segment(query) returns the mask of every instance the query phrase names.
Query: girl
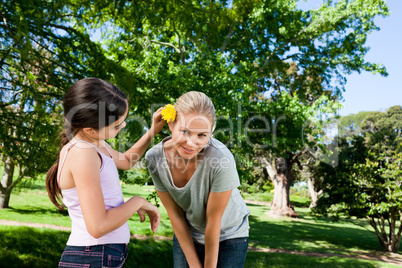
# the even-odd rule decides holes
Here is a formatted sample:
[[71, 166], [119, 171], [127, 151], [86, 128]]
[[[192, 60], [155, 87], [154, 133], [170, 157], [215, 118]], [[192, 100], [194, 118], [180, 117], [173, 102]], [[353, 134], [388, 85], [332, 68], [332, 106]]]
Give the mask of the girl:
[[[157, 192], [168, 213], [174, 232], [173, 245], [174, 267], [243, 267], [248, 247], [248, 233], [249, 227], [248, 218], [249, 212], [237, 188], [240, 184], [233, 155], [222, 143], [211, 137], [215, 120], [215, 110], [212, 102], [205, 94], [195, 91], [184, 94], [179, 98], [174, 106], [168, 104], [162, 113], [167, 121], [172, 135], [148, 151], [146, 155], [146, 160]], [[178, 115], [175, 121], [175, 111]]]
[[51, 201], [61, 210], [65, 204], [72, 221], [72, 231], [58, 267], [121, 267], [125, 262], [130, 233], [127, 221], [136, 211], [139, 215], [142, 223], [145, 219], [145, 213], [150, 217], [152, 231], [155, 232], [160, 222], [160, 215], [158, 209], [141, 197], [135, 196], [124, 202], [118, 175], [117, 168], [127, 170], [131, 168], [141, 157], [152, 139], [163, 127], [164, 122], [161, 118], [161, 109], [154, 113], [152, 127], [135, 145], [123, 154], [116, 151], [104, 141], [115, 136], [126, 125], [125, 121], [128, 111], [128, 105], [126, 97], [122, 91], [111, 83], [95, 78], [85, 78], [75, 83], [67, 92], [64, 99], [64, 110], [65, 128], [59, 158], [48, 172], [46, 182], [48, 193]]

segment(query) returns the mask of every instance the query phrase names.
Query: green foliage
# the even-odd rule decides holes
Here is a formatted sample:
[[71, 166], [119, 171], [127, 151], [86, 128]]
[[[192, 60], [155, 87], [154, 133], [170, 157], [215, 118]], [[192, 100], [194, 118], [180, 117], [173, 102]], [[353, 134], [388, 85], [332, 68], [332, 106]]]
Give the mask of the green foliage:
[[307, 184], [299, 185], [301, 184], [297, 184], [293, 186], [292, 186], [290, 190], [290, 194], [293, 195], [295, 195], [306, 198], [310, 198], [310, 195], [309, 190]]
[[349, 114], [351, 115], [341, 117], [340, 120], [338, 127], [339, 135], [342, 136], [348, 136], [357, 135], [362, 133], [362, 125], [361, 125], [364, 119], [370, 112], [363, 111], [356, 114]]
[[361, 136], [343, 137], [339, 142], [339, 164], [336, 168], [321, 164], [314, 172], [316, 177], [323, 177], [323, 185], [324, 195], [319, 199], [315, 212], [321, 215], [330, 216], [337, 220], [340, 216], [349, 217], [355, 216], [359, 218], [366, 218], [374, 228], [384, 249], [395, 252], [399, 247], [402, 229], [397, 227], [397, 222], [400, 222], [402, 211], [401, 199], [402, 195], [402, 178], [400, 170], [402, 158], [400, 131], [402, 119], [402, 110], [400, 106], [391, 108], [385, 113], [377, 112], [367, 113], [361, 123], [363, 132]]
[[152, 203], [157, 207], [161, 206], [160, 205], [160, 200], [158, 195], [156, 191], [154, 191], [148, 195], [146, 199], [148, 201]]
[[120, 180], [127, 184], [133, 184], [144, 185], [152, 182], [152, 180], [150, 176], [149, 171], [146, 169], [139, 170], [139, 169], [132, 168], [132, 169], [126, 171], [124, 170], [119, 170], [119, 174]]
[[[0, 63], [1, 72], [0, 81], [0, 154], [4, 159], [15, 163], [19, 176], [8, 184], [1, 187], [2, 193], [10, 194], [12, 189], [24, 178], [34, 178], [47, 171], [57, 158], [58, 145], [55, 140], [62, 129], [63, 119], [60, 115], [62, 111], [61, 100], [68, 87], [78, 79], [89, 76], [108, 78], [113, 67], [113, 63], [108, 61], [104, 55], [101, 47], [90, 40], [88, 33], [76, 29], [74, 21], [76, 17], [72, 11], [71, 1], [11, 1], [7, 0], [2, 2], [0, 9], [2, 19], [0, 25], [0, 51], [2, 55]], [[109, 71], [104, 66], [111, 67]]]
[[[241, 177], [252, 182], [253, 162], [250, 158], [254, 153], [252, 148], [267, 144], [276, 156], [289, 156], [317, 143], [320, 138], [320, 122], [311, 119], [312, 107], [319, 108], [321, 113], [332, 113], [337, 109], [332, 102], [340, 96], [345, 84], [345, 74], [355, 71], [359, 72], [365, 70], [386, 75], [385, 67], [364, 61], [368, 50], [365, 46], [366, 37], [372, 30], [379, 30], [374, 23], [375, 16], [386, 16], [389, 11], [384, 1], [326, 1], [316, 10], [304, 11], [297, 9], [296, 1], [235, 1], [229, 5], [226, 1], [177, 3], [157, 0], [149, 1], [132, 1], [120, 0], [108, 4], [98, 1], [86, 2], [83, 7], [93, 6], [87, 16], [89, 20], [95, 16], [92, 27], [108, 23], [109, 32], [105, 29], [102, 43], [107, 50], [108, 57], [136, 75], [141, 82], [136, 88], [127, 87], [133, 105], [130, 110], [142, 116], [147, 114], [147, 103], [160, 104], [171, 103], [183, 93], [192, 90], [204, 91], [215, 103], [219, 118], [215, 137], [223, 141], [237, 157]], [[251, 130], [268, 129], [267, 124], [255, 117], [263, 117], [271, 124], [283, 116], [287, 118], [279, 123], [278, 135], [272, 134], [273, 125], [269, 125], [270, 133], [247, 132]], [[311, 136], [312, 142], [302, 137], [302, 131]], [[245, 127], [248, 119], [253, 121]]]
[[[130, 102], [129, 117], [133, 118], [128, 127], [127, 138], [130, 143], [141, 135], [146, 128], [141, 120], [140, 127], [134, 117], [145, 118], [145, 122], [150, 123], [150, 104], [155, 107], [172, 102], [183, 93], [192, 90], [203, 91], [213, 99], [220, 117], [217, 129], [225, 129], [229, 122], [223, 118], [232, 118], [230, 135], [217, 135], [235, 152], [245, 145], [244, 126], [239, 119], [244, 119], [256, 113], [263, 116], [269, 111], [259, 109], [260, 103], [256, 97], [263, 92], [268, 99], [286, 104], [287, 100], [281, 92], [285, 91], [305, 105], [309, 105], [323, 95], [336, 100], [344, 86], [344, 73], [366, 70], [387, 75], [383, 67], [363, 60], [368, 49], [364, 46], [368, 34], [377, 28], [373, 21], [376, 16], [385, 16], [389, 13], [384, 1], [349, 1], [325, 2], [316, 10], [304, 11], [297, 9], [296, 1], [235, 1], [229, 5], [226, 1], [177, 3], [168, 1], [134, 1], [120, 0], [112, 2], [71, 0], [67, 1], [6, 1], [2, 7], [3, 21], [1, 28], [4, 59], [1, 64], [4, 72], [2, 83], [11, 93], [2, 97], [2, 105], [6, 106], [23, 102], [19, 97], [20, 88], [33, 96], [28, 103], [35, 103], [36, 108], [45, 107], [48, 114], [54, 112], [48, 107], [57, 107], [64, 91], [76, 80], [83, 77], [92, 76], [103, 78], [115, 83], [129, 94]], [[283, 139], [278, 139], [278, 152], [283, 144], [300, 146], [300, 141], [296, 142], [290, 131], [283, 130]], [[299, 127], [297, 108], [290, 111], [279, 110], [269, 118], [285, 115]], [[100, 28], [102, 36], [99, 42], [92, 42], [89, 33]], [[37, 109], [32, 107], [24, 107], [21, 113]], [[249, 171], [244, 167], [240, 172], [246, 175]], [[242, 153], [241, 158], [248, 158]]]

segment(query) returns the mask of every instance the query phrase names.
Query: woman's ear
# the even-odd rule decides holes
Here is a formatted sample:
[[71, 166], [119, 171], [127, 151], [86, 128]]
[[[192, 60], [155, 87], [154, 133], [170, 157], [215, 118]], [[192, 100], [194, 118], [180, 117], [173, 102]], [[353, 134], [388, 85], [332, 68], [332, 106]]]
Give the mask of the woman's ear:
[[174, 126], [174, 122], [170, 121], [168, 123], [169, 130], [172, 132], [173, 132]]

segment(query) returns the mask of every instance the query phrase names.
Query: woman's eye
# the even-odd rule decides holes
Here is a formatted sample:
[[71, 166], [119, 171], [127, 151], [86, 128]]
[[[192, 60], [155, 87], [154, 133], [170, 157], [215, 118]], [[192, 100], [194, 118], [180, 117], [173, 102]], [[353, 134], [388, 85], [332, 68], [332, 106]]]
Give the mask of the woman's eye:
[[200, 134], [197, 136], [202, 137], [206, 137], [206, 135], [204, 134]]
[[187, 134], [189, 132], [186, 130], [182, 130], [182, 133]]

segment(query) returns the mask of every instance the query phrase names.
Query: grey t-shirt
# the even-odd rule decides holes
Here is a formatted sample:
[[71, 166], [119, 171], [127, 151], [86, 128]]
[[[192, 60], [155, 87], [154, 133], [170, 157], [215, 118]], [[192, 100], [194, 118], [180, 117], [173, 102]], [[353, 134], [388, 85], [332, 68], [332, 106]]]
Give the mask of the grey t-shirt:
[[204, 238], [206, 223], [206, 208], [209, 194], [211, 191], [217, 193], [232, 190], [230, 199], [222, 217], [221, 224], [220, 241], [241, 237], [248, 237], [249, 226], [248, 217], [250, 213], [246, 205], [237, 188], [240, 184], [239, 178], [236, 168], [234, 157], [224, 144], [217, 140], [212, 138], [204, 149], [204, 153], [192, 177], [184, 187], [179, 188], [174, 185], [163, 148], [163, 143], [172, 137], [167, 137], [163, 141], [152, 148], [147, 152], [145, 158], [156, 189], [159, 191], [168, 191], [177, 204], [182, 208], [185, 214], [193, 239], [199, 243], [204, 244]]

